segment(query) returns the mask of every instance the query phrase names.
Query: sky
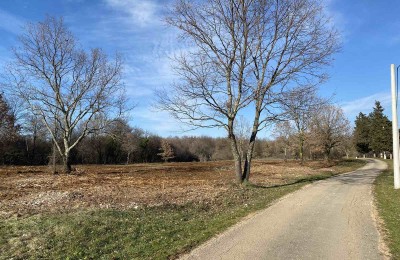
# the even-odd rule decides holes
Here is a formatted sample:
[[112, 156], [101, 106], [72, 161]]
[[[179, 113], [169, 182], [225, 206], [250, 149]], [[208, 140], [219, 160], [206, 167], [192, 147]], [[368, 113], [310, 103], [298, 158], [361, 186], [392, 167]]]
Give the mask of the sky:
[[[64, 17], [65, 24], [74, 34], [84, 48], [100, 47], [111, 56], [117, 52], [122, 54], [125, 62], [123, 78], [128, 96], [136, 105], [130, 116], [130, 125], [139, 127], [156, 134], [163, 136], [199, 135], [222, 136], [226, 135], [223, 129], [199, 129], [187, 132], [182, 124], [170, 117], [168, 113], [156, 110], [154, 106], [154, 94], [158, 89], [170, 86], [176, 76], [171, 67], [170, 57], [180, 49], [176, 30], [165, 25], [163, 18], [168, 6], [173, 0], [95, 0], [0, 0], [0, 67], [11, 59], [11, 48], [18, 44], [17, 36], [22, 33], [25, 23], [43, 21], [47, 15]], [[396, 0], [325, 0], [326, 10], [341, 33], [342, 41], [341, 51], [334, 55], [335, 62], [327, 69], [330, 79], [320, 87], [320, 96], [333, 97], [333, 101], [341, 108], [352, 123], [359, 112], [370, 113], [376, 100], [380, 101], [387, 115], [391, 118], [390, 75], [390, 63], [400, 64], [400, 2]]]

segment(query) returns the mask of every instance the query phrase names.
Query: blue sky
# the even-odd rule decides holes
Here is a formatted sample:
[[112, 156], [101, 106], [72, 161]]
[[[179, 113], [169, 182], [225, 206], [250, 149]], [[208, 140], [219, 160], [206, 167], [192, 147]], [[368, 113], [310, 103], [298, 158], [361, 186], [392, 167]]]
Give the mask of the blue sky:
[[[198, 130], [184, 133], [179, 122], [174, 120], [165, 112], [155, 111], [152, 107], [154, 91], [158, 88], [170, 85], [174, 77], [168, 56], [173, 55], [178, 49], [177, 33], [161, 21], [169, 1], [153, 0], [23, 0], [0, 0], [0, 65], [5, 64], [10, 57], [10, 47], [17, 45], [17, 37], [25, 23], [43, 20], [46, 15], [63, 16], [67, 25], [85, 48], [100, 47], [111, 55], [117, 51], [123, 54], [125, 61], [124, 79], [128, 94], [137, 105], [131, 116], [131, 124], [162, 136], [179, 135], [198, 135], [225, 136], [224, 130]], [[390, 117], [390, 63], [400, 64], [400, 2], [395, 0], [325, 0], [328, 14], [332, 16], [333, 21], [342, 33], [343, 45], [341, 52], [336, 54], [333, 66], [328, 69], [330, 80], [321, 86], [320, 94], [327, 97], [334, 95], [334, 100], [344, 111], [351, 122], [359, 112], [370, 113], [376, 99], [381, 102]]]

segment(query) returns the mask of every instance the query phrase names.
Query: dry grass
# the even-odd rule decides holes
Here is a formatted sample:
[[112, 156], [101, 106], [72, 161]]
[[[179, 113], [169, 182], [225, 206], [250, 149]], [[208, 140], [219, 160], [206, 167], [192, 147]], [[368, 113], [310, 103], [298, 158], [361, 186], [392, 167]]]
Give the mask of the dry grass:
[[335, 166], [316, 162], [301, 165], [296, 162], [268, 161], [257, 161], [253, 163], [252, 184], [242, 186], [234, 184], [232, 162], [149, 164], [122, 166], [78, 166], [74, 175], [50, 175], [48, 167], [0, 167], [0, 259], [166, 259], [175, 258], [239, 221], [250, 213], [264, 208], [283, 196], [298, 189], [314, 180], [325, 178], [337, 173], [350, 171], [361, 166], [363, 162], [354, 160], [341, 162]]
[[[210, 201], [233, 187], [234, 181], [232, 161], [221, 161], [217, 162], [207, 162], [152, 164], [118, 165], [89, 165], [77, 166], [73, 175], [53, 175], [47, 166], [34, 166], [0, 167], [0, 217], [28, 215], [46, 212], [67, 212], [73, 210], [86, 208], [95, 209], [113, 208], [118, 209], [124, 209], [171, 204], [181, 205], [192, 202]], [[251, 179], [253, 184], [265, 186], [272, 186], [292, 183], [300, 178], [316, 175], [325, 172], [330, 174], [337, 171], [332, 165], [327, 165], [322, 162], [309, 162], [303, 165], [295, 161], [259, 161], [253, 163]]]

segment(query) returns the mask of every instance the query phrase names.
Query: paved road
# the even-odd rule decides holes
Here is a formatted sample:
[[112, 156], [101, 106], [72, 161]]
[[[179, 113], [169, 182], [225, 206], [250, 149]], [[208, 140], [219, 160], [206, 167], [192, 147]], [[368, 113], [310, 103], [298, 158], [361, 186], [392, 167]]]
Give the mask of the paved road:
[[384, 259], [378, 248], [379, 242], [379, 236], [373, 217], [371, 185], [378, 173], [386, 167], [385, 163], [371, 159], [366, 166], [356, 171], [312, 184], [284, 198], [265, 210], [246, 220], [237, 225], [181, 258], [184, 259], [334, 259]]

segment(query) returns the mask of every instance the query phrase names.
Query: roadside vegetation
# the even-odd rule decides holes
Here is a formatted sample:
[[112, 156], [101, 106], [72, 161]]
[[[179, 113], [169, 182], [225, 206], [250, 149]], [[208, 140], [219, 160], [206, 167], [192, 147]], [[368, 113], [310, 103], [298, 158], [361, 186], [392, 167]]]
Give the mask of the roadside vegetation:
[[395, 190], [393, 186], [394, 181], [393, 174], [393, 164], [391, 160], [388, 164], [389, 165], [388, 169], [378, 176], [375, 182], [375, 188], [374, 190], [378, 209], [380, 217], [384, 220], [385, 239], [386, 243], [388, 246], [393, 259], [400, 259], [400, 198], [400, 190]]
[[[160, 259], [173, 258], [187, 251], [234, 224], [252, 212], [265, 208], [275, 200], [313, 181], [361, 167], [365, 162], [357, 160], [348, 160], [329, 164], [312, 162], [306, 166], [290, 161], [261, 161], [254, 164], [254, 184], [245, 186], [235, 184], [230, 168], [225, 166], [220, 162], [215, 165], [211, 163], [169, 164], [174, 170], [169, 172], [166, 165], [163, 172], [154, 165], [148, 165], [147, 173], [136, 172], [131, 168], [124, 168], [130, 172], [114, 173], [121, 170], [120, 166], [108, 166], [108, 172], [98, 172], [99, 180], [85, 172], [80, 176], [72, 176], [80, 180], [73, 183], [74, 189], [62, 191], [64, 201], [70, 201], [71, 205], [60, 203], [61, 207], [57, 207], [58, 202], [53, 202], [42, 208], [47, 193], [45, 189], [66, 189], [68, 182], [63, 180], [58, 188], [56, 182], [47, 187], [38, 185], [38, 179], [54, 178], [51, 174], [38, 172], [30, 173], [15, 169], [6, 168], [1, 174], [3, 191], [8, 185], [8, 194], [13, 194], [13, 189], [19, 189], [20, 196], [12, 200], [2, 199], [0, 206], [2, 213], [0, 224], [0, 259], [36, 259], [40, 258], [55, 259], [63, 258], [74, 259]], [[105, 201], [94, 202], [85, 205], [86, 198], [102, 187], [113, 187], [115, 191], [109, 194], [110, 198], [116, 198], [118, 194], [123, 194], [124, 188], [116, 184], [129, 181], [123, 177], [128, 175], [141, 182], [149, 191], [148, 196], [154, 195], [151, 189], [161, 190], [159, 184], [165, 180], [165, 197], [158, 196], [127, 207], [122, 201], [113, 201], [114, 205], [104, 207]], [[178, 193], [173, 194], [167, 187], [175, 182], [175, 190], [179, 191], [183, 185], [188, 185], [180, 195], [184, 196], [192, 190], [205, 191], [204, 185], [214, 185], [211, 190], [221, 191], [189, 199], [184, 202], [172, 200]], [[189, 178], [183, 183], [177, 182], [178, 178], [185, 179], [186, 174], [199, 184], [192, 186]], [[84, 178], [93, 180], [93, 189], [85, 193], [85, 188], [90, 189]], [[34, 205], [28, 210], [23, 209], [29, 201], [34, 201]], [[169, 183], [160, 175], [171, 175]], [[203, 170], [196, 173], [196, 164]], [[257, 172], [258, 168], [271, 173]], [[18, 185], [14, 186], [12, 181], [17, 179]], [[129, 186], [135, 187], [134, 183], [130, 183], [125, 189]], [[146, 186], [146, 181], [154, 185]], [[23, 195], [30, 200], [22, 200]], [[220, 177], [211, 179], [211, 175]], [[201, 168], [208, 164], [208, 169]], [[232, 177], [228, 182], [226, 176]], [[14, 204], [14, 208], [6, 207]], [[7, 210], [11, 214], [3, 214]], [[84, 171], [90, 171], [88, 166]]]

